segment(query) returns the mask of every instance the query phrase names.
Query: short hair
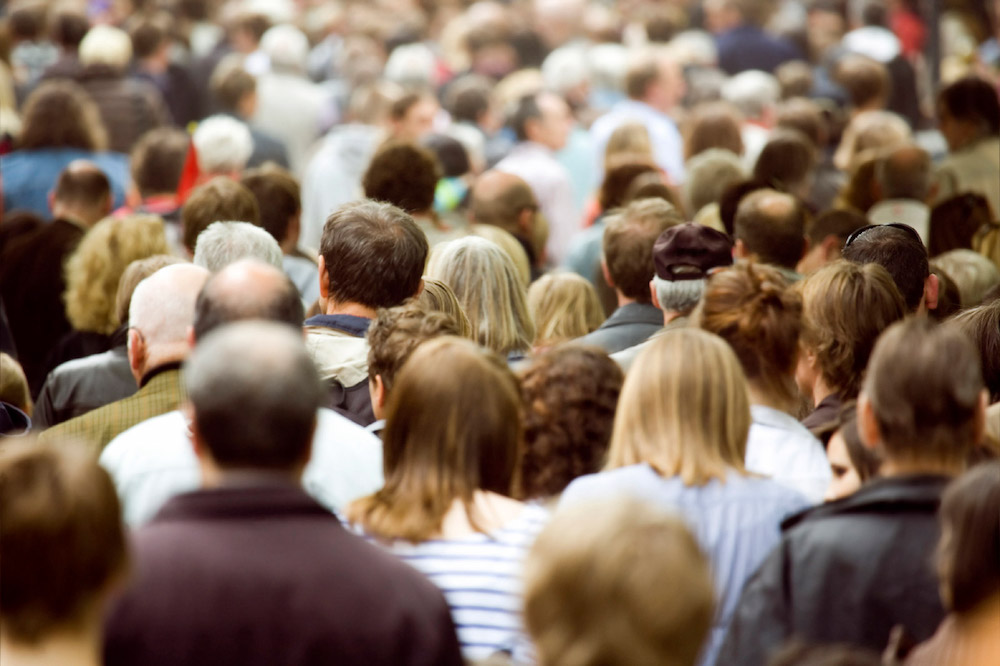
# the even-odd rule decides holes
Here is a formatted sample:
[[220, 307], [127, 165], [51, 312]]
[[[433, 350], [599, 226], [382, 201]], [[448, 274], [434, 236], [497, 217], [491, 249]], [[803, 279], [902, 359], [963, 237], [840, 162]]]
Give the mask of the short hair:
[[397, 374], [415, 350], [424, 342], [442, 336], [462, 336], [459, 327], [452, 317], [442, 312], [429, 309], [418, 301], [410, 299], [406, 304], [392, 308], [380, 309], [368, 329], [366, 336], [369, 345], [368, 360], [368, 372], [371, 382], [378, 375], [387, 394], [394, 384]]
[[[497, 226], [511, 233], [521, 233], [518, 224], [520, 213], [526, 209], [537, 210], [538, 205], [530, 186], [522, 179], [512, 174], [502, 174], [509, 180], [506, 187], [490, 192], [493, 196], [485, 197], [481, 187], [473, 187], [470, 205], [472, 219], [477, 223]], [[486, 172], [491, 175], [483, 174], [480, 178], [500, 177], [498, 172]]]
[[142, 135], [133, 148], [130, 155], [131, 176], [141, 196], [146, 197], [156, 194], [173, 193], [177, 190], [189, 147], [189, 137], [184, 131], [174, 128], [163, 127], [151, 130]]
[[[640, 176], [647, 173], [659, 173], [651, 158], [647, 161], [629, 161], [611, 166], [606, 171], [598, 193], [598, 202], [602, 211], [606, 212], [625, 205], [627, 195], [633, 182]], [[626, 157], [627, 161], [632, 159]]]
[[201, 121], [192, 136], [192, 142], [197, 152], [198, 167], [201, 171], [209, 173], [223, 173], [242, 170], [246, 165], [254, 149], [254, 143], [249, 128], [241, 121], [226, 115], [215, 115]]
[[842, 57], [834, 68], [834, 77], [847, 93], [851, 106], [858, 108], [867, 106], [878, 100], [887, 101], [890, 89], [890, 79], [888, 71], [885, 65], [865, 56], [851, 53]]
[[119, 218], [105, 218], [87, 232], [65, 264], [66, 289], [63, 295], [67, 317], [76, 331], [88, 331], [110, 336], [121, 323], [118, 319], [116, 297], [119, 280], [129, 264], [136, 260], [169, 252], [162, 219], [151, 215], [132, 215]]
[[32, 402], [28, 382], [22, 366], [9, 354], [0, 352], [0, 402], [5, 402], [28, 414], [32, 413]]
[[104, 151], [108, 145], [108, 136], [97, 105], [85, 90], [76, 81], [58, 80], [42, 81], [26, 100], [21, 113], [22, 127], [16, 146], [21, 149], [54, 148], [77, 148], [89, 151]]
[[924, 149], [916, 145], [904, 145], [892, 150], [875, 163], [875, 176], [884, 199], [894, 199], [898, 198], [915, 199], [922, 202], [927, 196], [930, 188], [932, 167], [930, 156]]
[[424, 91], [414, 91], [402, 95], [394, 100], [389, 107], [389, 116], [392, 120], [399, 121], [403, 120], [416, 105], [420, 102], [431, 98], [430, 94]]
[[436, 186], [441, 176], [441, 169], [434, 154], [426, 148], [410, 142], [389, 142], [377, 150], [362, 178], [362, 184], [366, 198], [389, 203], [411, 214], [428, 212], [433, 210]]
[[213, 222], [231, 220], [259, 224], [260, 214], [256, 198], [247, 188], [229, 178], [220, 176], [194, 189], [182, 208], [181, 213], [183, 232], [183, 246], [193, 254], [198, 236]]
[[722, 93], [723, 99], [735, 105], [747, 119], [753, 119], [761, 117], [767, 110], [774, 107], [780, 99], [781, 89], [777, 79], [771, 74], [758, 70], [748, 70], [735, 75], [723, 84]]
[[743, 153], [744, 147], [740, 129], [741, 119], [739, 111], [729, 102], [716, 101], [701, 104], [692, 109], [685, 128], [684, 145], [684, 158], [688, 160], [711, 148], [721, 148], [738, 155]]
[[436, 166], [440, 167], [440, 178], [458, 178], [470, 172], [472, 168], [468, 152], [463, 142], [454, 136], [448, 134], [434, 133], [422, 138], [421, 145], [431, 152], [435, 160]]
[[240, 182], [253, 194], [257, 202], [260, 214], [260, 225], [281, 245], [287, 238], [291, 219], [301, 213], [301, 191], [299, 183], [288, 171], [276, 166], [267, 166], [245, 172]]
[[798, 395], [794, 377], [799, 354], [799, 342], [802, 326], [802, 299], [799, 293], [791, 289], [783, 276], [774, 268], [746, 261], [710, 275], [696, 318], [699, 327], [719, 336], [727, 342], [735, 353], [750, 383], [788, 403], [796, 402]]
[[804, 182], [811, 173], [816, 164], [816, 149], [811, 140], [799, 131], [792, 129], [778, 129], [773, 132], [761, 151], [754, 166], [753, 174], [755, 179], [768, 183], [775, 187], [785, 191], [791, 191]]
[[528, 306], [536, 327], [535, 346], [552, 345], [584, 336], [599, 327], [605, 319], [603, 308], [596, 290], [588, 280], [572, 272], [545, 274], [530, 285], [528, 292]]
[[325, 392], [313, 361], [307, 352], [300, 332], [292, 330], [286, 325], [270, 322], [246, 321], [231, 324], [212, 332], [199, 342], [184, 365], [184, 379], [194, 414], [194, 428], [214, 461], [222, 468], [280, 469], [288, 470], [306, 462], [316, 420], [316, 414]]
[[672, 205], [660, 199], [643, 199], [630, 204], [616, 215], [609, 216], [605, 224], [602, 247], [608, 272], [615, 287], [627, 297], [642, 303], [648, 303], [651, 299], [649, 284], [655, 273], [652, 252], [657, 237], [668, 228], [684, 222], [683, 217]]
[[91, 27], [86, 12], [77, 5], [63, 3], [50, 10], [50, 16], [48, 24], [48, 35], [53, 42], [65, 49], [78, 50], [80, 43]]
[[476, 340], [490, 350], [505, 355], [528, 351], [534, 338], [535, 328], [527, 305], [526, 288], [520, 279], [513, 261], [496, 243], [475, 235], [436, 245], [428, 264], [427, 274], [444, 282], [450, 286], [467, 314]]
[[828, 123], [819, 104], [813, 100], [797, 97], [785, 101], [778, 106], [775, 126], [779, 128], [797, 130], [810, 139], [817, 149], [825, 148], [829, 134]]
[[879, 336], [890, 324], [906, 316], [906, 305], [888, 273], [878, 264], [859, 265], [844, 261], [838, 261], [821, 268], [798, 284], [803, 304], [802, 346], [816, 354], [820, 372], [827, 385], [844, 398], [852, 398], [857, 394], [874, 345]]
[[474, 340], [472, 328], [464, 309], [454, 292], [447, 284], [440, 280], [424, 276], [423, 281], [423, 288], [417, 298], [418, 302], [422, 304], [427, 310], [444, 313], [455, 321], [458, 331], [457, 336]]
[[746, 196], [755, 191], [765, 189], [770, 189], [769, 185], [756, 179], [750, 178], [736, 182], [725, 188], [719, 201], [719, 215], [725, 230], [732, 238], [734, 234], [735, 218], [739, 205]]
[[94, 65], [105, 65], [118, 69], [125, 69], [132, 57], [132, 43], [127, 33], [120, 29], [109, 25], [96, 25], [89, 30], [80, 43], [78, 52], [80, 63], [85, 66]]
[[966, 334], [980, 352], [982, 371], [985, 384], [991, 395], [991, 403], [1000, 397], [1000, 300], [995, 300], [990, 303], [969, 309], [959, 313], [949, 320], [949, 325], [957, 328]]
[[222, 111], [232, 112], [236, 111], [245, 96], [256, 92], [256, 79], [242, 67], [242, 63], [224, 59], [214, 70], [210, 79], [210, 90]]
[[842, 135], [840, 143], [834, 155], [834, 163], [840, 170], [856, 171], [860, 165], [879, 151], [907, 142], [912, 138], [912, 130], [905, 119], [894, 113], [882, 110], [869, 110], [856, 114], [849, 122]]
[[697, 212], [710, 203], [718, 203], [727, 188], [745, 178], [746, 174], [740, 158], [730, 151], [719, 148], [711, 148], [700, 153], [688, 161], [685, 168], [684, 196], [692, 214]]
[[623, 159], [633, 161], [643, 161], [648, 162], [654, 158], [653, 150], [649, 132], [643, 123], [635, 121], [629, 121], [620, 125], [612, 131], [605, 145], [604, 156], [604, 167], [606, 172], [621, 164]]
[[133, 23], [129, 27], [129, 33], [134, 57], [139, 60], [155, 55], [162, 45], [171, 38], [171, 32], [173, 28], [171, 15], [165, 12], [160, 12], [149, 15], [138, 15]]
[[927, 249], [914, 231], [888, 225], [876, 225], [859, 231], [843, 249], [842, 255], [848, 261], [861, 264], [876, 263], [886, 269], [904, 298], [907, 307], [912, 311], [917, 311], [924, 294], [925, 283], [930, 273]]
[[440, 531], [443, 518], [457, 500], [461, 501], [474, 528], [479, 529], [472, 503], [477, 489], [510, 496], [516, 478], [521, 422], [518, 383], [502, 358], [468, 340], [444, 336], [421, 345], [412, 355], [398, 375], [387, 405], [387, 424], [383, 434], [385, 485], [377, 492], [348, 506], [347, 518], [379, 537], [404, 539], [418, 544]]
[[839, 239], [841, 248], [853, 232], [869, 224], [865, 216], [855, 211], [848, 209], [830, 209], [818, 215], [808, 227], [807, 236], [812, 247], [820, 244], [829, 236], [833, 236]]
[[1000, 522], [996, 519], [1000, 510], [1000, 460], [980, 463], [951, 483], [943, 494], [939, 514], [942, 532], [937, 551], [937, 560], [944, 604], [950, 611], [962, 615], [975, 611], [1000, 590]]
[[489, 78], [475, 74], [468, 74], [457, 77], [449, 84], [445, 93], [444, 106], [456, 122], [466, 122], [476, 124], [484, 113], [489, 110], [491, 103], [491, 91], [494, 84]]
[[986, 294], [1000, 282], [1000, 269], [989, 259], [981, 254], [970, 249], [955, 249], [941, 254], [935, 257], [932, 262], [933, 266], [943, 271], [954, 281], [959, 291], [962, 307], [971, 308], [981, 304]]
[[624, 378], [621, 368], [602, 350], [582, 345], [568, 344], [555, 347], [533, 358], [531, 362], [520, 374], [521, 390], [524, 407], [524, 448], [521, 464], [520, 496], [524, 499], [544, 499], [559, 495], [572, 480], [583, 475], [598, 472], [603, 464], [610, 440], [615, 411]]
[[91, 610], [91, 604], [102, 596], [114, 580], [123, 577], [128, 567], [128, 554], [118, 495], [108, 473], [88, 456], [70, 446], [56, 448], [30, 442], [23, 446], [11, 446], [0, 449], [0, 541], [3, 545], [3, 565], [0, 569], [0, 625], [13, 643], [38, 644], [57, 632], [70, 628], [77, 629]]
[[245, 222], [231, 221], [212, 222], [198, 237], [192, 261], [196, 265], [201, 266], [214, 273], [241, 259], [250, 258], [256, 259], [281, 269], [283, 255], [277, 241], [267, 231], [256, 225]]
[[694, 666], [711, 628], [715, 605], [714, 588], [709, 564], [694, 536], [681, 519], [637, 499], [623, 497], [611, 502], [584, 502], [559, 511], [538, 536], [525, 563], [525, 623], [543, 663], [564, 666], [587, 666], [607, 664]]
[[629, 98], [640, 100], [646, 96], [649, 87], [658, 79], [660, 74], [659, 63], [655, 56], [651, 53], [644, 53], [629, 62], [625, 75], [625, 92]]
[[702, 485], [713, 479], [724, 480], [729, 470], [744, 471], [746, 443], [751, 421], [746, 377], [731, 347], [718, 336], [695, 328], [685, 327], [667, 331], [651, 339], [638, 356], [625, 379], [614, 424], [607, 467], [612, 469], [645, 462], [664, 477], [678, 476], [685, 486]]
[[160, 269], [170, 265], [185, 263], [181, 258], [167, 254], [157, 254], [131, 262], [126, 268], [119, 279], [115, 302], [115, 308], [118, 315], [118, 321], [122, 324], [129, 323], [131, 299], [135, 289], [140, 282]]
[[273, 68], [277, 70], [290, 70], [297, 71], [305, 67], [310, 47], [309, 41], [305, 34], [295, 26], [288, 24], [280, 24], [268, 28], [261, 36], [259, 46], [261, 52], [268, 56]]
[[417, 293], [428, 254], [428, 243], [425, 235], [407, 213], [390, 204], [369, 201], [344, 205], [328, 217], [323, 230], [320, 248], [328, 278], [329, 297], [336, 303], [358, 303], [371, 308], [394, 307]]
[[784, 63], [775, 68], [774, 74], [778, 81], [781, 89], [781, 99], [786, 100], [808, 97], [813, 90], [814, 82], [814, 77], [811, 63], [804, 60], [793, 60]]
[[760, 262], [786, 268], [794, 269], [801, 258], [805, 247], [806, 215], [804, 207], [794, 196], [769, 189], [764, 189], [747, 194], [740, 202], [734, 220], [734, 238], [742, 241], [749, 252], [756, 256]]
[[666, 280], [654, 274], [652, 282], [656, 293], [657, 303], [660, 309], [665, 312], [676, 312], [686, 315], [690, 314], [699, 303], [703, 295], [706, 284], [706, 279]]
[[75, 160], [60, 172], [53, 190], [54, 200], [62, 203], [85, 207], [94, 210], [98, 209], [103, 205], [107, 205], [112, 195], [110, 182], [106, 174], [94, 163], [82, 160]]
[[912, 317], [893, 325], [880, 337], [873, 350], [862, 392], [870, 402], [878, 426], [882, 451], [887, 459], [928, 461], [932, 460], [963, 464], [976, 443], [976, 418], [981, 392], [984, 387], [979, 353], [965, 334], [955, 328], [937, 325], [925, 317]]
[[966, 76], [955, 81], [942, 89], [938, 95], [938, 106], [955, 119], [970, 122], [978, 126], [982, 135], [986, 136], [1000, 134], [1000, 101], [994, 88], [988, 81], [976, 76]]
[[527, 95], [520, 98], [517, 102], [510, 116], [509, 125], [514, 132], [518, 141], [528, 141], [527, 126], [529, 121], [541, 119], [542, 113], [538, 101], [539, 93]]
[[196, 341], [200, 341], [215, 329], [227, 324], [244, 320], [259, 320], [285, 324], [298, 332], [305, 318], [303, 305], [298, 290], [288, 276], [278, 268], [255, 259], [242, 259], [227, 266], [208, 279], [197, 296], [194, 308], [193, 330]]
[[162, 268], [140, 282], [133, 291], [129, 309], [129, 328], [137, 328], [149, 345], [166, 345], [187, 344], [188, 329], [193, 325], [196, 300], [209, 275], [206, 269], [186, 263], [180, 263]]

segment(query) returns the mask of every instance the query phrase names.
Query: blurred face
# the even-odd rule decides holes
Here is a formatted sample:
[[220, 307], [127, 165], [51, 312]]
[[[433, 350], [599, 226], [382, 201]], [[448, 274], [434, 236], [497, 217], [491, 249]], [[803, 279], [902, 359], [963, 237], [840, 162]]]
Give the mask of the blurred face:
[[811, 400], [813, 399], [816, 382], [819, 376], [818, 366], [815, 355], [810, 351], [804, 347], [800, 347], [795, 374], [795, 379], [798, 387], [802, 394]]
[[432, 131], [435, 118], [439, 109], [437, 101], [430, 97], [426, 97], [413, 104], [403, 118], [396, 123], [394, 133], [397, 139], [407, 141], [417, 141]]
[[861, 487], [861, 479], [851, 462], [845, 441], [839, 429], [831, 438], [826, 451], [832, 474], [832, 479], [825, 495], [825, 500], [830, 501], [850, 495]]
[[686, 83], [679, 65], [671, 60], [662, 60], [659, 66], [659, 76], [656, 82], [649, 90], [649, 96], [648, 103], [659, 111], [666, 113], [676, 106], [686, 93]]
[[541, 116], [534, 125], [533, 140], [555, 151], [561, 150], [566, 144], [573, 122], [568, 104], [560, 96], [547, 94], [541, 96], [538, 101]]

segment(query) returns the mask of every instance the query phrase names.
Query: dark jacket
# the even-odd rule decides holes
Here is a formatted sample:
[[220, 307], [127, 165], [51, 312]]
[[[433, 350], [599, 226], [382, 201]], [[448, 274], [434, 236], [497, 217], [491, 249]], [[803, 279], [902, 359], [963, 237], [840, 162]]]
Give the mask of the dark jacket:
[[620, 307], [596, 330], [577, 340], [581, 343], [598, 346], [610, 354], [632, 347], [644, 341], [657, 332], [663, 327], [663, 312], [651, 304], [631, 303]]
[[169, 112], [159, 91], [148, 81], [125, 75], [109, 67], [101, 65], [90, 65], [81, 72], [79, 82], [97, 105], [107, 130], [110, 150], [128, 154], [138, 139], [149, 130], [170, 124]]
[[720, 653], [718, 663], [763, 666], [772, 652], [794, 635], [810, 643], [847, 643], [880, 651], [887, 645], [891, 628], [901, 623], [918, 642], [930, 637], [944, 616], [932, 559], [940, 532], [936, 516], [941, 494], [950, 479], [939, 476], [911, 476], [875, 480], [849, 497], [808, 510], [785, 521], [783, 539], [746, 586]]
[[232, 486], [186, 493], [169, 501], [149, 524], [135, 532], [133, 541], [134, 569], [129, 588], [112, 609], [106, 625], [105, 665], [216, 666], [227, 664], [246, 666], [292, 666], [329, 664], [458, 666], [463, 664], [449, 609], [440, 591], [410, 566], [346, 531], [335, 517], [297, 487], [270, 478], [255, 485]]

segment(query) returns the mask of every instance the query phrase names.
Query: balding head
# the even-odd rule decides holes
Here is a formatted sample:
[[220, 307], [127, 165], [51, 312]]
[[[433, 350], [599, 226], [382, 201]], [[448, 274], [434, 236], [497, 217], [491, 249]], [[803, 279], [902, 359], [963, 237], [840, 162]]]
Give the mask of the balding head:
[[805, 233], [806, 221], [804, 209], [795, 197], [770, 189], [762, 189], [749, 194], [739, 203], [734, 222], [734, 235], [736, 242], [736, 255], [747, 258], [754, 257], [760, 262], [793, 270], [805, 251]]
[[198, 296], [195, 307], [194, 326], [195, 339], [200, 341], [210, 332], [221, 325], [242, 320], [256, 319], [286, 324], [298, 331], [305, 317], [302, 303], [297, 289], [286, 274], [272, 266], [252, 259], [245, 259], [231, 264], [210, 278]]
[[491, 170], [481, 175], [472, 189], [471, 210], [474, 222], [499, 227], [515, 235], [524, 236], [529, 234], [537, 205], [534, 195], [526, 182], [517, 175]]
[[928, 152], [914, 144], [907, 144], [893, 150], [876, 163], [875, 176], [883, 199], [910, 199], [923, 201], [927, 198], [930, 187], [931, 173], [931, 160]]
[[50, 205], [54, 218], [67, 219], [87, 227], [93, 226], [98, 221], [109, 214], [112, 204], [112, 194], [109, 180], [103, 171], [94, 163], [86, 160], [74, 160], [63, 169], [52, 192]]

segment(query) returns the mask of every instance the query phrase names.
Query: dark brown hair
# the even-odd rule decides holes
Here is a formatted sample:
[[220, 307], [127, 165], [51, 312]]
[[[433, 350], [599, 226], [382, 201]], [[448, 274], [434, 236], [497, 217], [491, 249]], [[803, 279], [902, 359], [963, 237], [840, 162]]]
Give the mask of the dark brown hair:
[[55, 148], [77, 148], [89, 151], [99, 151], [107, 149], [108, 141], [107, 134], [97, 106], [79, 84], [68, 80], [43, 81], [27, 98], [22, 113], [23, 127], [16, 146], [20, 149]]
[[146, 197], [151, 195], [176, 192], [190, 142], [189, 137], [184, 131], [174, 128], [163, 127], [151, 130], [142, 135], [131, 151], [131, 176], [141, 196]]
[[270, 164], [244, 173], [241, 182], [255, 197], [260, 211], [260, 225], [274, 237], [280, 244], [284, 242], [288, 234], [290, 220], [301, 212], [300, 189], [299, 182], [286, 170]]
[[960, 313], [950, 320], [951, 324], [964, 332], [976, 346], [980, 353], [984, 381], [991, 395], [991, 403], [1000, 399], [1000, 300], [995, 300], [987, 304], [973, 308]]
[[734, 220], [734, 237], [743, 242], [747, 250], [761, 262], [781, 267], [794, 269], [803, 254], [807, 221], [805, 208], [795, 197], [769, 189], [762, 189], [747, 194], [739, 203]]
[[259, 225], [260, 214], [257, 202], [253, 194], [244, 186], [225, 176], [219, 176], [196, 188], [182, 207], [183, 244], [193, 254], [198, 235], [214, 222], [221, 221], [239, 221]]
[[692, 110], [684, 134], [684, 157], [686, 161], [694, 156], [711, 148], [720, 148], [728, 150], [737, 155], [741, 155], [744, 149], [740, 127], [740, 113], [731, 103], [719, 101], [700, 104]]
[[410, 142], [389, 142], [381, 147], [373, 157], [363, 177], [362, 183], [366, 197], [373, 200], [389, 203], [411, 214], [432, 211], [436, 186], [441, 176], [441, 169], [434, 154], [427, 149]]
[[655, 273], [652, 251], [656, 239], [663, 231], [685, 221], [668, 202], [657, 199], [638, 200], [607, 219], [602, 246], [605, 261], [614, 286], [627, 297], [642, 303], [648, 303], [651, 299], [649, 284]]

